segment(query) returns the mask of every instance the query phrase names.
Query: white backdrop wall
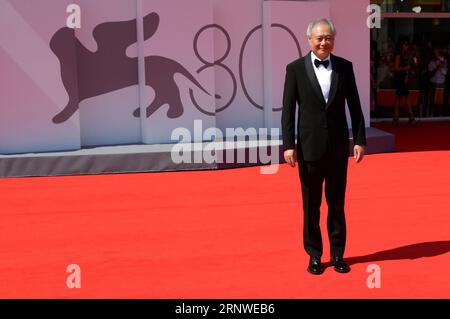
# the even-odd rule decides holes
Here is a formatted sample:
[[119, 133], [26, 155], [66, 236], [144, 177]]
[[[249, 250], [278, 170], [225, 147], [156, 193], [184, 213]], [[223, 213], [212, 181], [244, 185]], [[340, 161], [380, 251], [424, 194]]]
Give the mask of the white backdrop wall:
[[[159, 23], [158, 28], [153, 37], [143, 43], [143, 53], [145, 63], [144, 70], [146, 82], [150, 79], [151, 84], [146, 83], [142, 97], [141, 109], [143, 128], [143, 142], [147, 144], [164, 143], [169, 143], [173, 129], [180, 127], [189, 129], [193, 139], [200, 136], [194, 133], [194, 120], [202, 120], [204, 128], [215, 127], [215, 91], [214, 68], [209, 68], [199, 72], [197, 71], [205, 65], [201, 60], [214, 61], [214, 46], [213, 30], [207, 29], [196, 38], [197, 33], [206, 26], [213, 24], [213, 9], [211, 0], [191, 0], [187, 1], [171, 0], [154, 0], [150, 1], [142, 1], [142, 15], [145, 16], [153, 12], [159, 16]], [[152, 114], [147, 114], [147, 108], [151, 105]], [[199, 85], [207, 91], [203, 92]], [[193, 79], [200, 85], [194, 84]], [[197, 138], [197, 142], [202, 141]]]
[[[125, 86], [111, 83], [108, 92], [87, 98], [79, 103], [81, 138], [82, 146], [137, 143], [141, 143], [141, 130], [139, 118], [133, 116], [133, 111], [139, 107], [139, 96], [137, 56], [137, 45], [132, 45], [127, 51], [123, 53], [123, 57], [136, 58], [136, 64], [131, 64], [117, 72], [114, 68], [120, 69], [118, 65], [106, 66], [109, 70], [105, 77], [110, 79], [115, 77], [116, 71], [120, 77], [136, 79]], [[98, 26], [112, 21], [123, 22], [137, 19], [136, 0], [77, 0], [76, 2], [82, 10], [82, 27], [76, 30], [76, 36], [87, 50], [98, 53], [98, 57], [94, 58], [95, 54], [85, 58], [82, 53], [78, 51], [78, 77], [79, 89], [86, 87], [95, 87], [97, 81], [93, 80], [100, 71], [92, 66], [100, 64], [98, 60], [105, 60], [106, 56], [113, 57], [115, 49], [109, 46], [109, 39], [94, 32]], [[133, 27], [130, 33], [134, 31], [134, 43], [137, 43], [136, 26], [136, 20], [131, 23]], [[118, 32], [113, 27], [110, 31], [104, 31], [113, 33]], [[101, 50], [111, 50], [103, 56]]]
[[[51, 39], [55, 31], [65, 26], [66, 20], [66, 8], [70, 4], [70, 0], [45, 0], [39, 1], [39, 5], [32, 1], [16, 1], [0, 0], [0, 7], [0, 153], [16, 153], [34, 151], [45, 151], [80, 148], [80, 132], [79, 113], [75, 114], [71, 119], [59, 125], [52, 124], [52, 119], [68, 102], [68, 96], [61, 80], [60, 66], [58, 59], [52, 52], [49, 45]], [[65, 44], [72, 53], [67, 58], [66, 64], [67, 68], [66, 77], [76, 83], [76, 59], [75, 48], [73, 40], [69, 39]]]
[[[366, 25], [368, 0], [273, 1], [253, 0], [79, 0], [75, 1], [55, 0], [26, 1], [22, 0], [0, 0], [0, 154], [78, 149], [83, 146], [108, 145], [136, 143], [171, 143], [171, 132], [178, 127], [183, 127], [193, 132], [194, 120], [203, 120], [203, 129], [216, 126], [224, 132], [226, 128], [241, 128], [279, 127], [280, 111], [285, 65], [299, 56], [294, 37], [298, 40], [303, 55], [309, 51], [306, 40], [306, 25], [313, 18], [329, 16], [336, 22], [338, 30], [335, 53], [353, 61], [367, 126], [369, 125], [369, 31]], [[67, 7], [71, 2], [81, 7], [81, 28], [73, 30], [66, 27]]]
[[[223, 59], [222, 66], [215, 66], [216, 91], [223, 96], [223, 101], [216, 101], [217, 115], [217, 126], [223, 131], [228, 128], [239, 126], [246, 129], [250, 127], [258, 128], [263, 126], [263, 62], [262, 15], [263, 11], [262, 0], [230, 0], [226, 1], [220, 0], [214, 0], [214, 21], [221, 29], [216, 28], [214, 42], [215, 55], [216, 61]], [[239, 118], [237, 122], [237, 113]]]

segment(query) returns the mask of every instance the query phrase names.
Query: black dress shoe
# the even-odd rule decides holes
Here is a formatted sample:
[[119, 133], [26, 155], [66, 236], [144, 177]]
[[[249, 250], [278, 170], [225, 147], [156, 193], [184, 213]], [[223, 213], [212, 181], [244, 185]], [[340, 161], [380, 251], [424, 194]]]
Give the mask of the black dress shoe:
[[312, 274], [317, 275], [321, 274], [323, 273], [323, 269], [321, 263], [320, 258], [316, 257], [310, 257], [309, 265], [308, 266], [307, 271]]
[[342, 273], [347, 273], [350, 271], [350, 267], [346, 264], [342, 256], [336, 256], [331, 258], [330, 264], [334, 266], [334, 270], [337, 272]]

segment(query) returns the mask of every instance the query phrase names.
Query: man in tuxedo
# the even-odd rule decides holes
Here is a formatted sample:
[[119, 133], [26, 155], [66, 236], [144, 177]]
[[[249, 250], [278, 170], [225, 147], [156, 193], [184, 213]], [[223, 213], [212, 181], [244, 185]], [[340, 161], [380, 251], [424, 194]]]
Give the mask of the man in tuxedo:
[[[343, 259], [346, 241], [346, 226], [344, 208], [347, 177], [348, 158], [350, 154], [349, 133], [345, 109], [345, 100], [350, 111], [354, 144], [354, 157], [357, 164], [363, 159], [366, 142], [364, 118], [357, 89], [352, 63], [332, 54], [336, 32], [333, 22], [327, 19], [320, 19], [310, 23], [307, 32], [311, 53], [287, 65], [283, 99], [282, 123], [284, 154], [285, 161], [293, 167], [298, 163], [303, 203], [304, 218], [303, 237], [304, 247], [310, 258], [307, 270], [312, 274], [321, 274], [323, 270], [321, 259], [323, 249], [320, 225], [320, 209], [322, 198], [322, 186], [325, 181], [325, 195], [328, 206], [327, 227], [330, 244], [331, 264], [336, 272], [345, 273], [351, 270]], [[298, 104], [297, 145], [295, 145], [295, 122], [296, 106]]]

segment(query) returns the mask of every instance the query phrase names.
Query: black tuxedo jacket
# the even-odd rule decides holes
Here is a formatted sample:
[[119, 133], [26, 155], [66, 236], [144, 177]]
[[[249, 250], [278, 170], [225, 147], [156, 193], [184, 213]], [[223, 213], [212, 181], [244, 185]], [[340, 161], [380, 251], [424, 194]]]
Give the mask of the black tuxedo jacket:
[[332, 67], [331, 84], [328, 103], [326, 103], [320, 86], [314, 71], [314, 66], [311, 60], [311, 52], [305, 56], [287, 65], [283, 98], [282, 125], [283, 145], [285, 150], [290, 149], [295, 149], [295, 123], [296, 105], [298, 104], [297, 147], [297, 156], [300, 161], [312, 161], [321, 159], [325, 153], [328, 146], [335, 155], [349, 156], [349, 131], [346, 117], [345, 106], [345, 100], [350, 111], [354, 144], [361, 145], [366, 145], [365, 126], [364, 118], [357, 89], [352, 63], [349, 61], [334, 55], [330, 56]]

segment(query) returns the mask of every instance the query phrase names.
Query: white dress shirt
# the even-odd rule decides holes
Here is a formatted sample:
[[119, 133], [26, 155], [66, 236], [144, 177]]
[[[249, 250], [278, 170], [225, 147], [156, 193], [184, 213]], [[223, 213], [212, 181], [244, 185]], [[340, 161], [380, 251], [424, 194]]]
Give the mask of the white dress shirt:
[[317, 68], [314, 63], [315, 58], [316, 59], [321, 60], [312, 52], [311, 51], [311, 56], [313, 68], [315, 72], [315, 74], [320, 85], [325, 101], [328, 102], [329, 95], [331, 84], [331, 80], [332, 68], [330, 56], [329, 56], [324, 60], [328, 60], [330, 61], [328, 67], [326, 68], [322, 65], [321, 65]]

